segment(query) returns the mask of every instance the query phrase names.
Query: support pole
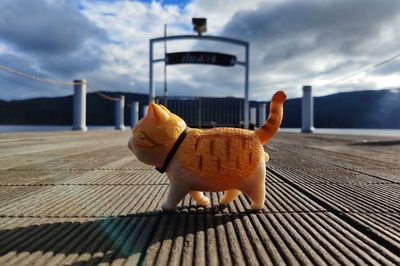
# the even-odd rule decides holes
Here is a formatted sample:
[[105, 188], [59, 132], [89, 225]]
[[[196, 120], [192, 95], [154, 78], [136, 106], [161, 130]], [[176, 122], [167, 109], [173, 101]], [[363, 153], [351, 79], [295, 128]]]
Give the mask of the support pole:
[[131, 128], [135, 128], [134, 127], [138, 121], [139, 119], [139, 102], [132, 102], [131, 105]]
[[125, 98], [124, 96], [120, 96], [120, 99], [115, 102], [115, 129], [118, 130], [123, 130], [125, 129], [124, 122], [124, 112]]
[[74, 80], [74, 87], [73, 108], [73, 125], [72, 130], [83, 131], [87, 131], [86, 120], [86, 80]]
[[310, 86], [303, 86], [302, 110], [302, 130], [301, 128], [302, 133], [313, 133], [315, 129], [314, 126], [313, 100], [312, 91], [312, 87]]
[[149, 51], [150, 55], [149, 64], [149, 104], [155, 101], [155, 90], [154, 75], [153, 70], [154, 72], [153, 63], [153, 55], [154, 57], [153, 50], [153, 40], [150, 40], [149, 45]]
[[249, 44], [247, 43], [245, 47], [245, 90], [244, 109], [244, 128], [248, 129], [249, 127], [249, 65], [250, 67], [249, 60]]
[[260, 103], [258, 106], [258, 125], [256, 126], [260, 127], [265, 123], [266, 117], [266, 103]]

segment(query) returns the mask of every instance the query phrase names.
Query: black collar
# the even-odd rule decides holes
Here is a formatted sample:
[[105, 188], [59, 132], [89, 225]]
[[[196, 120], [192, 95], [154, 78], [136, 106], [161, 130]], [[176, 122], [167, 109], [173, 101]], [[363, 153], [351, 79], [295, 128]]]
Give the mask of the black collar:
[[156, 171], [157, 169], [160, 173], [164, 173], [166, 170], [173, 157], [184, 140], [188, 133], [190, 129], [187, 127], [186, 127], [183, 132], [182, 132], [173, 146], [169, 152], [161, 168], [156, 167]]

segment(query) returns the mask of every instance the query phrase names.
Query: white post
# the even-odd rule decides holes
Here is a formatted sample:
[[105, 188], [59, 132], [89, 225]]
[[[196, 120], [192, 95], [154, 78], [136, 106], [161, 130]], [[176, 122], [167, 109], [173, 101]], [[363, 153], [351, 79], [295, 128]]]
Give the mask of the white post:
[[115, 129], [118, 130], [123, 130], [125, 129], [124, 122], [124, 112], [125, 98], [124, 96], [120, 96], [120, 99], [115, 102]]
[[314, 127], [313, 108], [313, 104], [312, 87], [310, 86], [303, 86], [302, 110], [302, 130], [301, 128], [302, 133], [313, 133], [315, 129]]
[[131, 105], [131, 128], [135, 128], [134, 127], [138, 121], [139, 119], [139, 102], [132, 102]]
[[258, 116], [259, 114], [258, 119], [259, 117], [258, 121], [258, 125], [256, 126], [261, 127], [263, 125], [266, 119], [266, 103], [260, 103], [258, 106]]
[[257, 111], [256, 107], [251, 107], [250, 110], [250, 120], [251, 128], [253, 128], [256, 124], [256, 117]]
[[142, 118], [146, 116], [148, 108], [148, 105], [144, 105], [142, 108]]
[[86, 80], [74, 80], [74, 87], [73, 108], [73, 125], [72, 130], [85, 131], [87, 131], [86, 120]]

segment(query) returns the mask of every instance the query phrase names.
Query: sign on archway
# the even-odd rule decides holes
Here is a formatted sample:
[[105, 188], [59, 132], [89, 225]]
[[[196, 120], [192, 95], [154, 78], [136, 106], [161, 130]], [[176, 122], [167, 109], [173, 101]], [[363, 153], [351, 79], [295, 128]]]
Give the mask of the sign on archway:
[[166, 59], [165, 63], [168, 65], [179, 64], [206, 64], [222, 66], [235, 66], [236, 62], [236, 56], [227, 54], [210, 52], [194, 52], [188, 52], [166, 53]]

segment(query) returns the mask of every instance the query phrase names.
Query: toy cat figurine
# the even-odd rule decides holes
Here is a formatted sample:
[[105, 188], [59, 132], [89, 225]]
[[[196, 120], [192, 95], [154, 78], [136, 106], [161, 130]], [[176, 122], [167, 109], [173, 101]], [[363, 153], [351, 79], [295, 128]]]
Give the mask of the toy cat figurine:
[[206, 191], [211, 192], [224, 191], [224, 195], [220, 200], [220, 204], [227, 204], [231, 202], [242, 192], [252, 200], [251, 208], [255, 210], [263, 209], [265, 198], [265, 177], [266, 171], [265, 164], [269, 159], [268, 154], [264, 152], [263, 144], [269, 141], [279, 128], [283, 117], [283, 104], [287, 95], [282, 91], [277, 91], [272, 98], [268, 119], [263, 126], [253, 131], [236, 128], [215, 128], [206, 130], [194, 129], [189, 129], [181, 118], [171, 112], [164, 106], [151, 103], [148, 109], [147, 115], [138, 122], [132, 131], [133, 135], [128, 145], [138, 159], [144, 163], [154, 166], [161, 172], [165, 171], [170, 181], [170, 188], [167, 200], [162, 206], [162, 210], [173, 210], [185, 195], [189, 193], [197, 203], [204, 206], [208, 204], [210, 200], [202, 193]]

